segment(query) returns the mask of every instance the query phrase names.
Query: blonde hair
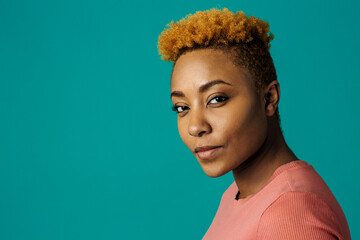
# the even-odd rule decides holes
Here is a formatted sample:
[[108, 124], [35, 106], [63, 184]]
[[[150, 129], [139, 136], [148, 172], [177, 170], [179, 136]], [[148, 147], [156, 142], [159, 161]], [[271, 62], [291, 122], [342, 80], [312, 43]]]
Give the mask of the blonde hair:
[[268, 51], [270, 47], [270, 41], [275, 37], [270, 32], [268, 36], [269, 28], [269, 24], [262, 20], [253, 16], [249, 17], [242, 11], [234, 13], [225, 8], [221, 10], [213, 8], [213, 9], [202, 11], [198, 11], [194, 14], [190, 14], [176, 23], [173, 21], [166, 25], [169, 29], [164, 29], [158, 39], [158, 47], [162, 60], [175, 62], [181, 53], [181, 50], [185, 48], [191, 48], [196, 45], [200, 45], [204, 47], [212, 45], [229, 45], [232, 43], [246, 43], [250, 42], [255, 38], [260, 39], [266, 46]]

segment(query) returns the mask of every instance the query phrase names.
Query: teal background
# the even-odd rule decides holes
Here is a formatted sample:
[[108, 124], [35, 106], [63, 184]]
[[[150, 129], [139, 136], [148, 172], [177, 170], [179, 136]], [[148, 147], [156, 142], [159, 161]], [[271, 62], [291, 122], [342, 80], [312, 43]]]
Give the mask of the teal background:
[[275, 37], [271, 49], [281, 88], [281, 97], [279, 108], [284, 134], [288, 144], [299, 158], [311, 164], [325, 180], [342, 207], [348, 221], [353, 239], [360, 239], [359, 182], [360, 161], [359, 146], [360, 129], [359, 96], [360, 52], [359, 1], [212, 1], [166, 1], [162, 0], [144, 1], [34, 1], [0, 0], [0, 239], [201, 239], [213, 220], [222, 194], [234, 179], [231, 172], [219, 178], [207, 177], [190, 151], [181, 140], [177, 131], [176, 114], [170, 110], [170, 83], [171, 63], [162, 61], [157, 51], [157, 37], [171, 20], [177, 21], [194, 11], [226, 7], [233, 11], [243, 10], [247, 14], [267, 20]]

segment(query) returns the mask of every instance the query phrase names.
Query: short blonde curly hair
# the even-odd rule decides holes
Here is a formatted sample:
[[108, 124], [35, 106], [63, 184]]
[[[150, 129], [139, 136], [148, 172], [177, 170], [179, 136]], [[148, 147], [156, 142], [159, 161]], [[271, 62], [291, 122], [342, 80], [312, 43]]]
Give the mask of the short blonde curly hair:
[[269, 28], [269, 24], [262, 20], [253, 16], [249, 17], [242, 11], [238, 11], [236, 14], [230, 11], [226, 8], [219, 10], [214, 8], [206, 11], [198, 11], [194, 14], [190, 14], [176, 23], [173, 21], [166, 25], [171, 28], [163, 30], [163, 31], [159, 37], [158, 42], [159, 54], [162, 54], [162, 60], [176, 62], [181, 53], [181, 50], [185, 48], [191, 48], [197, 45], [207, 46], [214, 45], [228, 45], [235, 42], [238, 43], [246, 43], [250, 42], [255, 38], [259, 38], [266, 46], [268, 50], [270, 47], [270, 42], [274, 37], [272, 33], [268, 36]]
[[[177, 59], [186, 52], [204, 48], [217, 49], [221, 49], [236, 65], [247, 69], [255, 80], [258, 94], [263, 86], [265, 86], [272, 81], [277, 79], [276, 73], [273, 61], [269, 51], [270, 47], [270, 41], [275, 37], [269, 30], [269, 23], [253, 16], [247, 17], [243, 11], [232, 12], [225, 8], [223, 10], [212, 8], [213, 9], [202, 11], [198, 11], [194, 14], [190, 14], [177, 22], [171, 21], [158, 37], [158, 52], [162, 60], [173, 62], [175, 67]], [[276, 115], [280, 125], [280, 119], [277, 108]]]

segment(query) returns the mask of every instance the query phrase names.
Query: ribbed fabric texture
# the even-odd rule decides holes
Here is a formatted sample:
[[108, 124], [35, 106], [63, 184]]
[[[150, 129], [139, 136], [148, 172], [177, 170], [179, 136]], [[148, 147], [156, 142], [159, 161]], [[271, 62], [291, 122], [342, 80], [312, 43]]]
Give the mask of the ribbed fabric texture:
[[202, 240], [233, 240], [237, 239], [246, 240], [254, 239], [265, 240], [310, 240], [308, 239], [327, 240], [337, 239], [344, 240], [351, 240], [350, 232], [346, 218], [339, 204], [325, 182], [311, 165], [302, 160], [296, 160], [278, 167], [273, 174], [258, 192], [245, 198], [235, 200], [238, 190], [235, 180], [227, 189], [222, 196], [219, 207], [213, 220], [211, 225]]

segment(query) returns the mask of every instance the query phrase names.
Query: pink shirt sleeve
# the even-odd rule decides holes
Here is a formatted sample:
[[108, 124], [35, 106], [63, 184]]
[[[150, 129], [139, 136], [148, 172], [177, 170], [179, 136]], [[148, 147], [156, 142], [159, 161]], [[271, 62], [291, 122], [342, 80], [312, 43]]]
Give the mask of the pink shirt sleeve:
[[309, 192], [288, 192], [283, 194], [274, 201], [263, 213], [260, 219], [257, 232], [257, 239], [262, 240], [274, 239], [281, 240], [307, 240], [311, 239], [324, 240], [337, 240], [335, 239], [345, 240], [341, 234], [339, 225], [335, 217], [333, 212], [325, 202], [314, 194]]

